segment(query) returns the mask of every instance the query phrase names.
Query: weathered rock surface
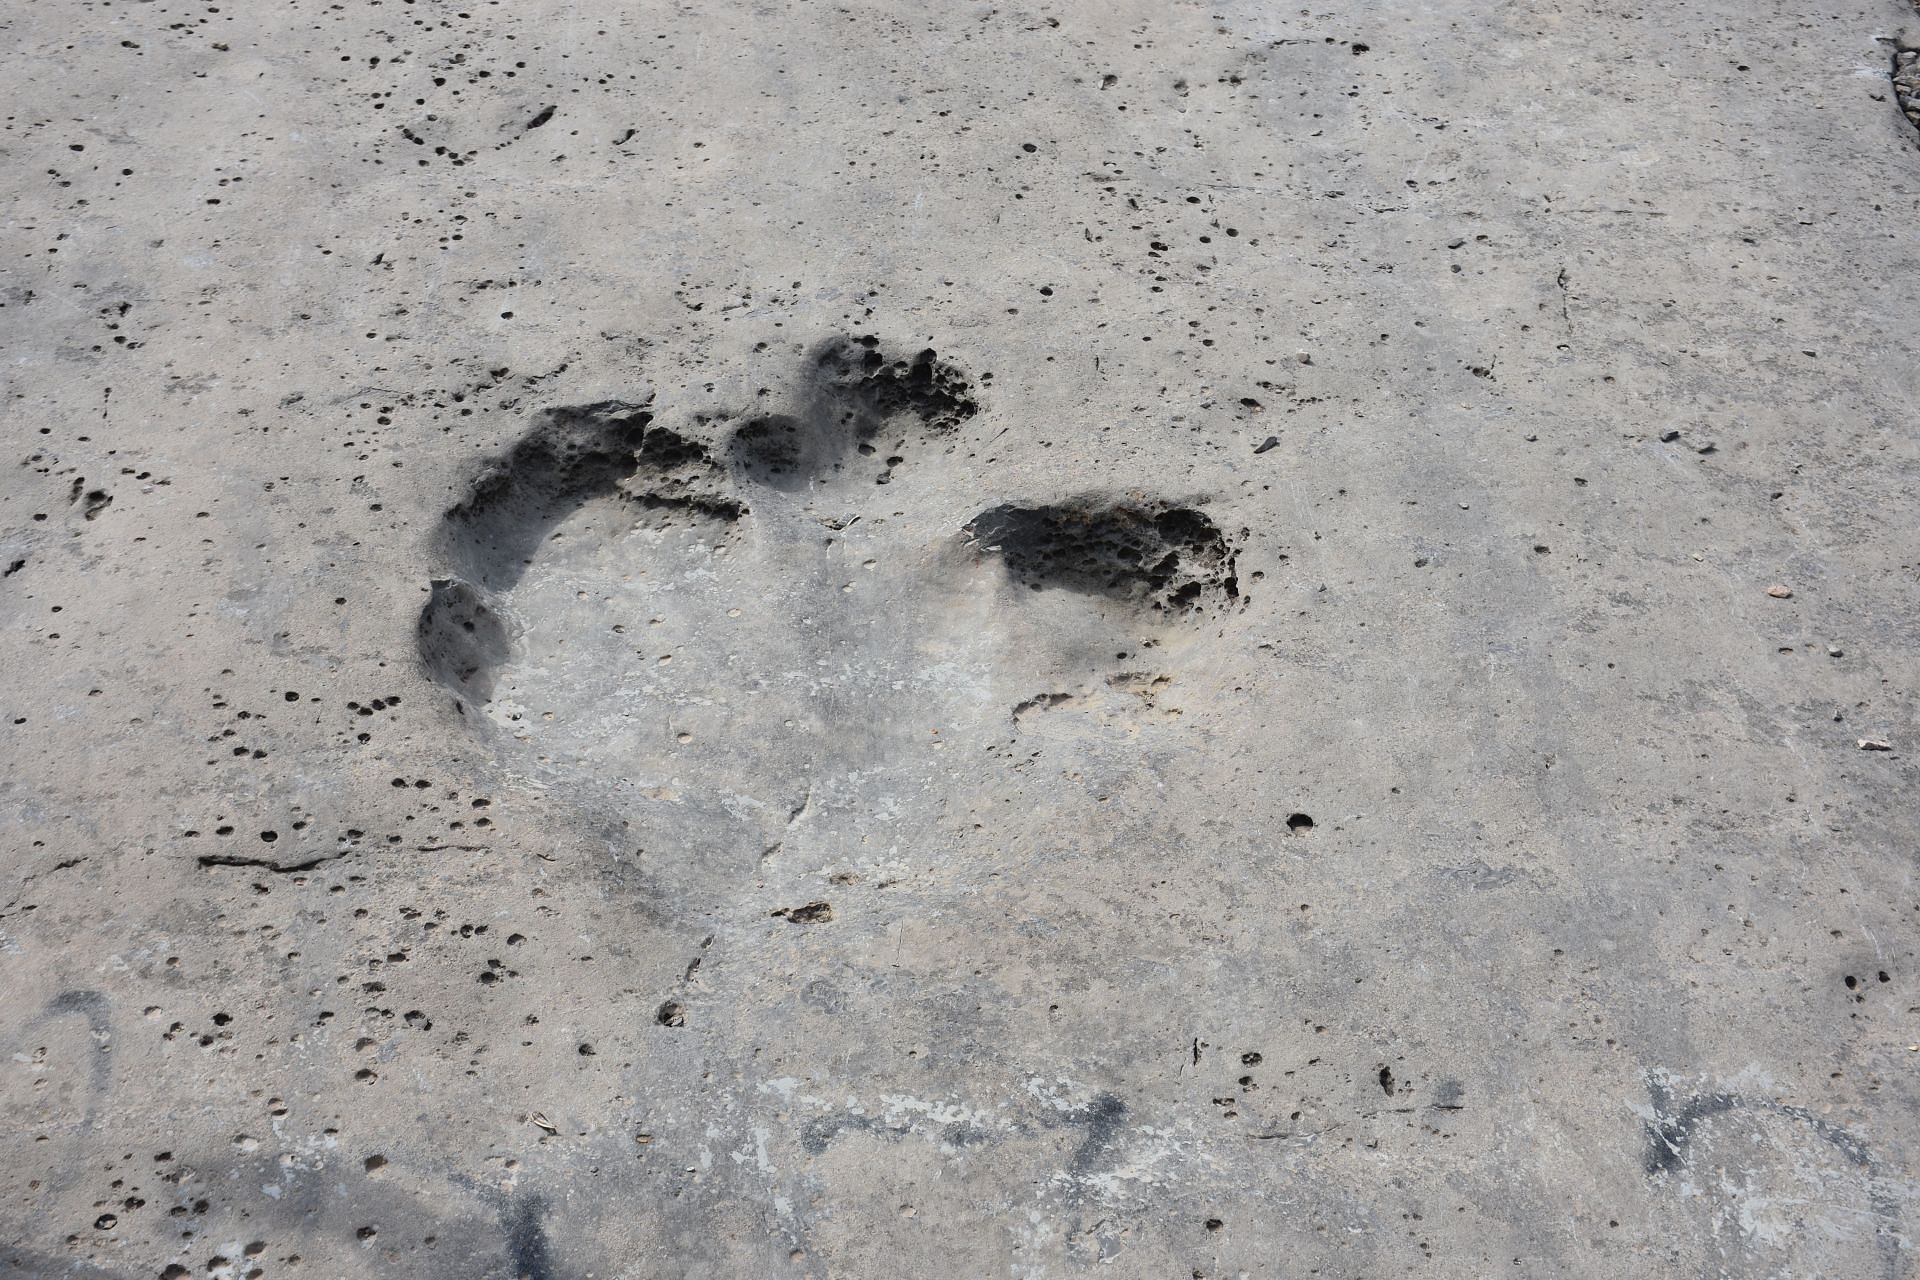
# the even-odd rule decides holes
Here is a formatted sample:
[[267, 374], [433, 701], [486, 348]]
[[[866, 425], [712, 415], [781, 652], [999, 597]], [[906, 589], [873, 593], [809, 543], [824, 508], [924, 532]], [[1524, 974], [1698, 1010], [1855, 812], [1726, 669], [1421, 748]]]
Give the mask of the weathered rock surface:
[[1, 328], [12, 463], [0, 485], [0, 657], [9, 734], [0, 799], [4, 1275], [250, 1277], [1900, 1277], [1913, 1273], [1920, 591], [1914, 10], [1889, 0], [1832, 13], [1787, 5], [1084, 5], [110, 4], [49, 0], [9, 15]]

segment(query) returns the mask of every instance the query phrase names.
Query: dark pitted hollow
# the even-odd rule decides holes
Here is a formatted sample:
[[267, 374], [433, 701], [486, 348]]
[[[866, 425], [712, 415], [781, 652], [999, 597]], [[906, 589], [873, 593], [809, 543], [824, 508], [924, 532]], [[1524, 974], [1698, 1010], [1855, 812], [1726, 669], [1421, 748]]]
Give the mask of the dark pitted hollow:
[[1040, 506], [1002, 505], [981, 513], [964, 530], [976, 545], [1001, 558], [1011, 579], [1037, 590], [1055, 588], [1141, 603], [1170, 614], [1200, 610], [1211, 596], [1217, 604], [1239, 598], [1234, 552], [1212, 520], [1199, 510], [1154, 502], [1114, 501], [1094, 495]]

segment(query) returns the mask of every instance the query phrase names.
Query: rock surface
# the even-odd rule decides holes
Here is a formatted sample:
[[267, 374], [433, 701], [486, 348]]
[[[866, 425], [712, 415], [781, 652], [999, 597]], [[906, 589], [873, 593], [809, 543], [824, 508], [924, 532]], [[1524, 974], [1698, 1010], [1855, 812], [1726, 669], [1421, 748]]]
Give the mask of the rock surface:
[[1836, 12], [1720, 0], [1675, 6], [985, 4], [47, 3], [9, 14], [2, 337], [12, 464], [0, 486], [5, 711], [1, 1274], [41, 1277], [1483, 1277], [1901, 1277], [1912, 1273], [1916, 1167], [1915, 730], [1920, 584], [1914, 10], [1889, 0]]

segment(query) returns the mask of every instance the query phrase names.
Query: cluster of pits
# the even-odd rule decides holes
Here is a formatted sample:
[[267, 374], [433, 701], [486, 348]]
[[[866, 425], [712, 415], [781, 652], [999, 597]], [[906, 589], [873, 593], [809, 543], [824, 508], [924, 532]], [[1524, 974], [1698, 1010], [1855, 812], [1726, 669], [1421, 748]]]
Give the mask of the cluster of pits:
[[1035, 591], [1054, 588], [1138, 602], [1165, 614], [1183, 614], [1240, 597], [1234, 552], [1211, 518], [1195, 508], [1154, 502], [1118, 502], [1090, 496], [1040, 506], [1000, 505], [981, 514], [967, 525], [966, 534], [977, 545], [1000, 556], [1010, 577]]

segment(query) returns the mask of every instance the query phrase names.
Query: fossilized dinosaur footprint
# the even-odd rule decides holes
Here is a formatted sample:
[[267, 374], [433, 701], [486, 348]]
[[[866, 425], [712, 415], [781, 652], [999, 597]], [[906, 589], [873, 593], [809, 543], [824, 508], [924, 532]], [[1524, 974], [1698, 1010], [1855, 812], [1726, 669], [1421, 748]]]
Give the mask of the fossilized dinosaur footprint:
[[445, 513], [433, 535], [438, 574], [417, 623], [420, 658], [475, 728], [523, 747], [502, 757], [552, 784], [587, 782], [623, 815], [649, 805], [703, 810], [705, 832], [743, 823], [756, 857], [803, 821], [849, 820], [840, 834], [873, 837], [875, 820], [901, 822], [947, 773], [936, 754], [953, 744], [1007, 736], [1013, 705], [1041, 694], [1157, 677], [1103, 670], [1122, 652], [1237, 605], [1235, 545], [1197, 506], [1142, 495], [1071, 494], [981, 502], [989, 477], [978, 456], [980, 424], [991, 421], [964, 372], [931, 350], [891, 357], [872, 336], [828, 341], [805, 356], [786, 396], [766, 413], [674, 417], [643, 399], [547, 409], [509, 450], [486, 465]]

